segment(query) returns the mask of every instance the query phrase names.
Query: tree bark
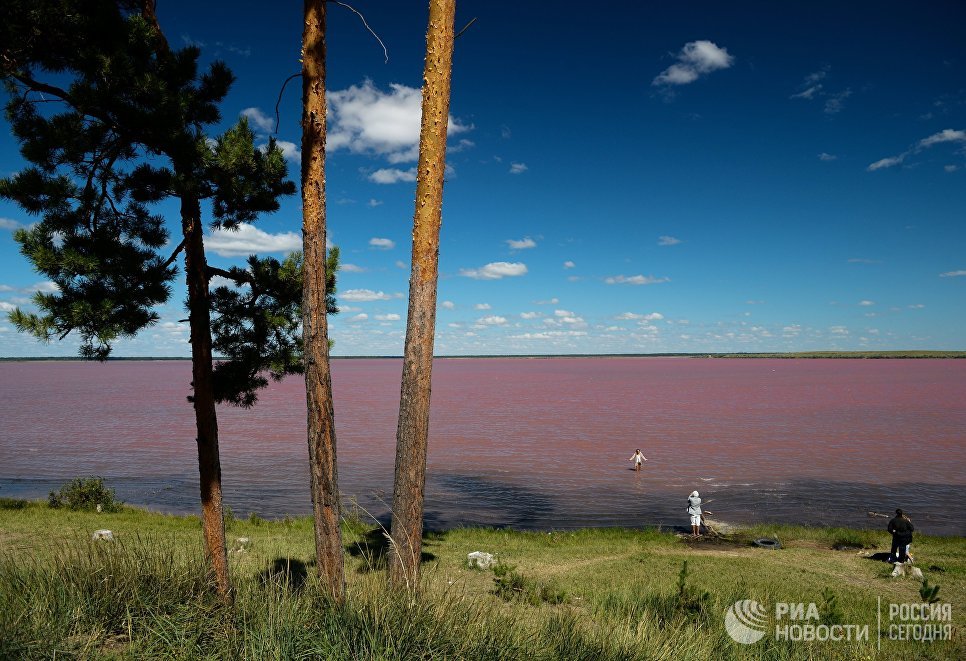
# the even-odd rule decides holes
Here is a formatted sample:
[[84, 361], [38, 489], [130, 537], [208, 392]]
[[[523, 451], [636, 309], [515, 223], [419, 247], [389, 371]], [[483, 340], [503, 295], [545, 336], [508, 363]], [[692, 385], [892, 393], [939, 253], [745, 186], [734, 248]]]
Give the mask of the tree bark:
[[320, 578], [334, 600], [342, 602], [345, 592], [344, 566], [341, 531], [334, 418], [328, 345], [326, 294], [326, 221], [325, 166], [326, 116], [325, 81], [326, 45], [325, 39], [326, 13], [324, 0], [304, 0], [303, 59], [302, 171], [301, 176], [303, 219], [304, 282], [303, 287], [303, 331], [311, 492], [313, 507], [317, 566]]
[[212, 379], [213, 372], [207, 267], [203, 241], [203, 232], [199, 199], [195, 196], [185, 193], [181, 197], [182, 228], [185, 239], [185, 265], [188, 294], [190, 340], [192, 353], [193, 399], [196, 420], [203, 531], [206, 553], [213, 572], [218, 592], [224, 599], [231, 601], [231, 585], [229, 576], [222, 500], [221, 475], [218, 441], [218, 431]]
[[454, 34], [455, 0], [430, 0], [429, 19], [422, 96], [422, 112], [413, 235], [411, 279], [397, 437], [391, 532], [392, 544], [389, 556], [389, 577], [392, 584], [414, 590], [418, 585], [423, 526], [423, 512], [437, 292], [438, 260]]

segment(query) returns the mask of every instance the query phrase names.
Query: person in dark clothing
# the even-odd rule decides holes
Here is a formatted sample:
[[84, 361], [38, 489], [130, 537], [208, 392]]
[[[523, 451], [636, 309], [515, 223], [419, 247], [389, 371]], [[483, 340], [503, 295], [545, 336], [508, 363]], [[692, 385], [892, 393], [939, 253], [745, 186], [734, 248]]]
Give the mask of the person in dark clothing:
[[889, 562], [905, 562], [907, 558], [906, 550], [907, 546], [911, 544], [914, 527], [909, 517], [905, 515], [902, 509], [897, 509], [895, 518], [891, 519], [888, 525], [888, 530], [893, 536]]

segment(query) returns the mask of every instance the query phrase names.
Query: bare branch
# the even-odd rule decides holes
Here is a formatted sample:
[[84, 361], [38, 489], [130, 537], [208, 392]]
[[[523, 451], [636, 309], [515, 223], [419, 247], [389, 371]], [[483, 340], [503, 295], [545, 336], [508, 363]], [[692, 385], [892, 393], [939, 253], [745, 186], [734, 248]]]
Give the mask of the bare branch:
[[471, 26], [477, 21], [477, 17], [474, 17], [454, 36], [454, 40], [459, 37]]
[[164, 262], [163, 267], [165, 269], [171, 265], [186, 245], [187, 238], [184, 238], [167, 260]]
[[285, 88], [290, 81], [297, 77], [301, 77], [302, 73], [300, 72], [288, 77], [284, 82], [280, 90], [275, 108], [276, 122], [274, 132], [277, 134], [280, 122], [279, 108]]
[[[385, 45], [381, 39], [368, 24], [364, 16], [360, 12], [350, 5], [338, 0], [323, 0], [326, 2], [331, 2], [350, 10], [358, 16], [363, 23], [366, 29], [371, 33], [381, 46], [384, 52], [385, 62], [388, 63], [388, 51]], [[276, 122], [274, 132], [277, 135], [280, 123], [280, 113], [279, 109], [284, 91], [288, 83], [294, 78], [301, 77], [302, 73], [300, 72], [288, 77], [284, 82], [280, 90], [278, 98], [275, 107]]]
[[352, 6], [337, 0], [325, 0], [326, 2], [330, 2], [346, 8], [358, 15], [365, 27], [377, 40], [384, 50], [385, 62], [388, 63], [388, 51], [385, 45], [379, 37], [368, 24], [362, 14]]
[[254, 284], [254, 278], [250, 272], [239, 269], [235, 269], [230, 271], [208, 265], [206, 267], [206, 273], [209, 279], [213, 276], [217, 275], [233, 281], [240, 285], [246, 283], [250, 285]]

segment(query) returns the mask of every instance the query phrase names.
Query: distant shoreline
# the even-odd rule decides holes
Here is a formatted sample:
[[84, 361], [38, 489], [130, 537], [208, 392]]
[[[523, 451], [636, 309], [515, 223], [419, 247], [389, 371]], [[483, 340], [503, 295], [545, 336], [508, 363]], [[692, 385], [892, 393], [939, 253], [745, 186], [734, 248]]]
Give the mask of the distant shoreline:
[[[481, 359], [485, 358], [518, 359], [597, 358], [658, 358], [767, 359], [966, 359], [966, 351], [951, 351], [931, 350], [915, 351], [897, 350], [895, 351], [824, 351], [773, 353], [658, 353], [642, 354], [632, 353], [610, 354], [513, 354], [437, 355], [436, 359]], [[89, 361], [78, 356], [46, 357], [0, 357], [0, 362], [44, 362]], [[119, 356], [109, 358], [108, 362], [127, 361], [191, 361], [190, 357]], [[402, 355], [362, 355], [360, 356], [332, 356], [331, 360], [402, 359]], [[224, 358], [215, 357], [216, 361]]]

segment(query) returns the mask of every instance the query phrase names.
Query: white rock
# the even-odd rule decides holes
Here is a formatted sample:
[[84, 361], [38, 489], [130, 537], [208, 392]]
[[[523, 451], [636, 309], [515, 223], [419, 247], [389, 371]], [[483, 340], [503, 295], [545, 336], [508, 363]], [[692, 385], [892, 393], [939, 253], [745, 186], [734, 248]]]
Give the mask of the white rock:
[[112, 531], [107, 529], [100, 529], [93, 532], [92, 540], [105, 540], [110, 541], [114, 540]]
[[494, 557], [492, 554], [478, 551], [475, 551], [468, 554], [467, 558], [469, 567], [477, 567], [484, 570], [492, 567], [496, 562]]

